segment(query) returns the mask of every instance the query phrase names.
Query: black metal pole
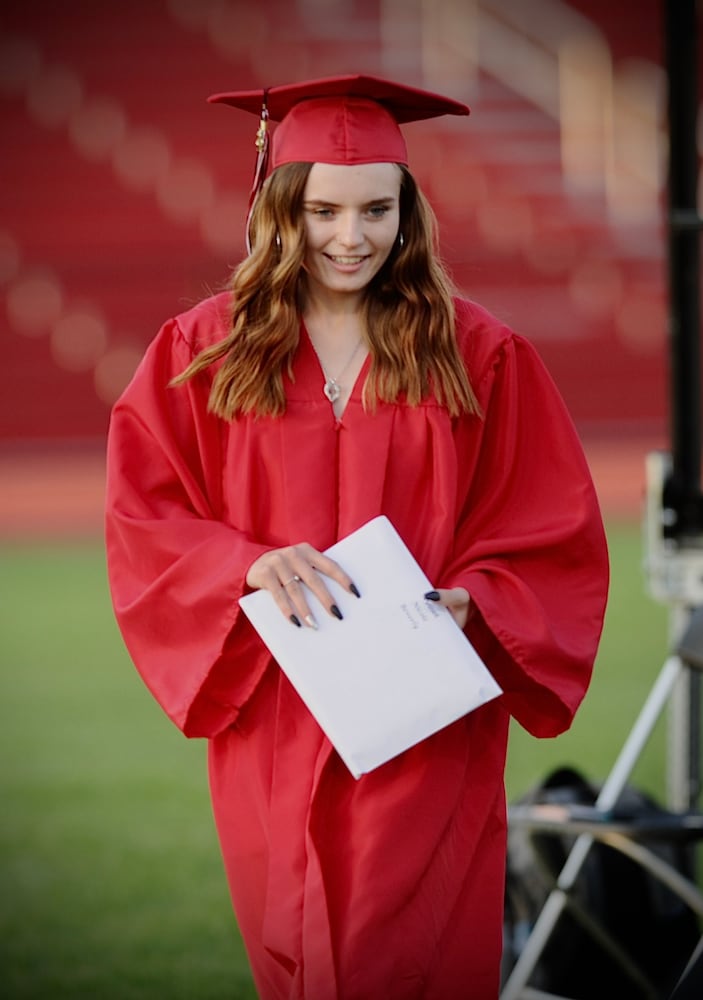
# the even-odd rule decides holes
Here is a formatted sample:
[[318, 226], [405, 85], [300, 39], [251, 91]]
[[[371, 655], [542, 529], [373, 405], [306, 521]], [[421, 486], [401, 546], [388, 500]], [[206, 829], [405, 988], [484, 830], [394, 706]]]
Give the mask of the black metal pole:
[[696, 0], [664, 0], [666, 63], [668, 82], [669, 171], [668, 185], [669, 233], [669, 288], [672, 462], [671, 474], [664, 487], [663, 505], [667, 513], [665, 533], [681, 542], [703, 535], [703, 503], [701, 491], [701, 403], [700, 306], [700, 236], [701, 220], [697, 208], [698, 161], [697, 144], [697, 114], [699, 95], [697, 58], [698, 30]]

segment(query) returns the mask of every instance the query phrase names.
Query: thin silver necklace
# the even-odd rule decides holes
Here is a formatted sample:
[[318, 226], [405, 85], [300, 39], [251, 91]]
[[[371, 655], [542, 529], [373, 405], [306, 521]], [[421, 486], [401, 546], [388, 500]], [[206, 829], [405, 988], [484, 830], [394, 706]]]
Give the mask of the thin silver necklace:
[[336, 376], [330, 376], [326, 371], [319, 354], [311, 338], [309, 338], [314, 351], [317, 357], [325, 379], [323, 387], [323, 392], [327, 399], [333, 404], [339, 399], [342, 391], [342, 387], [340, 381], [350, 366], [357, 354], [363, 342], [361, 338], [357, 343], [352, 353], [340, 373]]

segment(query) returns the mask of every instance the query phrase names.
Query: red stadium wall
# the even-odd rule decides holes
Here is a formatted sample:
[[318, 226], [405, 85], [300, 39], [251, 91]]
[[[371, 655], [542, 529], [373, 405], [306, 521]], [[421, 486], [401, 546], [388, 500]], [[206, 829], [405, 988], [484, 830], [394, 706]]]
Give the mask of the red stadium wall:
[[[204, 103], [209, 92], [343, 72], [365, 71], [448, 92], [472, 105], [472, 118], [408, 126], [411, 165], [438, 213], [445, 258], [461, 291], [475, 297], [532, 339], [551, 369], [582, 432], [664, 428], [667, 422], [665, 221], [662, 209], [662, 110], [654, 120], [661, 145], [653, 147], [647, 187], [639, 176], [614, 178], [620, 200], [612, 197], [607, 176], [584, 186], [565, 175], [560, 122], [510, 79], [475, 60], [502, 26], [493, 3], [437, 4], [432, 20], [420, 0], [287, 0], [263, 0], [258, 5], [232, 0], [111, 0], [98, 4], [77, 0], [68, 5], [29, 0], [0, 11], [0, 110], [3, 144], [0, 162], [0, 333], [4, 363], [0, 369], [0, 444], [102, 440], [111, 404], [162, 321], [223, 283], [243, 252], [243, 222], [253, 161], [254, 118]], [[584, 0], [574, 6], [587, 15], [608, 47], [609, 80], [661, 79], [659, 3], [643, 1], [625, 29], [616, 5]], [[551, 34], [545, 22], [536, 35]]]

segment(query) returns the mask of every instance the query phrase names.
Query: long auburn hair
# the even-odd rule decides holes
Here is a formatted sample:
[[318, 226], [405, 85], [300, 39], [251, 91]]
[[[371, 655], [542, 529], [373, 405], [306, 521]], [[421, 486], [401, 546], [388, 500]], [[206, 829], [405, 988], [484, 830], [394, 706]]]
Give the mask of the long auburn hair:
[[[301, 331], [301, 313], [306, 293], [305, 256], [304, 193], [312, 163], [292, 163], [279, 166], [266, 181], [253, 210], [250, 229], [252, 252], [235, 270], [232, 281], [233, 307], [230, 333], [223, 340], [202, 351], [171, 384], [179, 385], [219, 361], [209, 396], [209, 410], [228, 421], [245, 414], [280, 416], [286, 409], [283, 372], [290, 374]], [[432, 391], [452, 416], [481, 412], [456, 342], [451, 283], [437, 255], [437, 224], [433, 211], [408, 170], [401, 165], [400, 228], [404, 239], [402, 247], [398, 244], [365, 290], [362, 317], [372, 362], [363, 392], [363, 405], [372, 411], [378, 400], [391, 403], [403, 395], [408, 405], [418, 405]]]

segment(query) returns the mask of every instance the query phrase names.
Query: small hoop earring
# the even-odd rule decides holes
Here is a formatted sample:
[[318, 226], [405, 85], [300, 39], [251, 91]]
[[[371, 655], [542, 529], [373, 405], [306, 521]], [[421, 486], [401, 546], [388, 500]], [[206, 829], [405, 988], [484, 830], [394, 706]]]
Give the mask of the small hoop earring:
[[399, 249], [403, 249], [405, 243], [404, 236], [402, 232], [400, 232], [398, 236], [398, 241]]
[[281, 250], [282, 246], [282, 242], [281, 237], [279, 232], [276, 232], [275, 239], [276, 246], [279, 251]]

